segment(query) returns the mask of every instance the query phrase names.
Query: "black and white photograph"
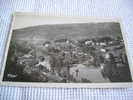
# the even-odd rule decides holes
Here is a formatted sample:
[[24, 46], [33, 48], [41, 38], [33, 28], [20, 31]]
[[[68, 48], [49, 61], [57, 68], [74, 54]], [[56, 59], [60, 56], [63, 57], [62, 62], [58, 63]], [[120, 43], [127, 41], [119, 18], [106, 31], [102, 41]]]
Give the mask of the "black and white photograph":
[[[16, 16], [14, 22], [12, 26], [12, 30], [10, 38], [8, 43], [7, 50], [7, 56], [5, 60], [4, 68], [3, 73], [2, 82], [10, 82], [14, 83], [16, 82], [39, 83], [66, 83], [64, 84], [71, 83], [88, 83], [86, 84], [93, 83], [121, 83], [132, 82], [131, 72], [130, 69], [130, 65], [126, 50], [125, 44], [122, 33], [120, 22], [116, 21], [103, 21], [105, 20], [99, 21], [83, 21], [78, 22], [75, 20], [71, 24], [71, 20], [63, 23], [61, 19], [59, 24], [57, 20], [53, 25], [51, 17], [51, 22], [45, 21], [45, 17], [41, 19], [37, 22], [34, 18], [23, 17], [20, 16]], [[17, 17], [22, 17], [18, 18]]]

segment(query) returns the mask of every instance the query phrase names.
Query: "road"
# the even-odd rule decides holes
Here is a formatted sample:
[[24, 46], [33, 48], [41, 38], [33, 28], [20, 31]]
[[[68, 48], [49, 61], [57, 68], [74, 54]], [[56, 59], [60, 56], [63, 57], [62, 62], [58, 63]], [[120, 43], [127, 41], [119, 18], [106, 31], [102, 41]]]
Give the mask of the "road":
[[[88, 80], [92, 82], [93, 83], [100, 83], [105, 82], [103, 83], [107, 82], [111, 82], [109, 80], [104, 78], [102, 75], [100, 69], [101, 71], [100, 67], [98, 68], [96, 68], [92, 66], [88, 67], [82, 64], [78, 64], [76, 67], [73, 67], [70, 69], [70, 73], [77, 81], [81, 81], [82, 79], [83, 78]], [[78, 73], [75, 71], [78, 70]]]

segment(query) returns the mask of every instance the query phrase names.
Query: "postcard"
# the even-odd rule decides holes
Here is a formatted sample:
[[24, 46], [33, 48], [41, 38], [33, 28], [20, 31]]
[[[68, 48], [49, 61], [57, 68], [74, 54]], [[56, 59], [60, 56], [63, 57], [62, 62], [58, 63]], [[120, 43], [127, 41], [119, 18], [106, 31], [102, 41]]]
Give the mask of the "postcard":
[[0, 80], [0, 85], [17, 86], [22, 86], [45, 87], [52, 87], [75, 88], [113, 88], [132, 87], [132, 65], [131, 56], [128, 51], [127, 42], [123, 29], [122, 24], [120, 19], [102, 18], [76, 17], [65, 17], [40, 15], [29, 13], [22, 13], [18, 12], [18, 13], [13, 14], [10, 31], [8, 35], [7, 44], [5, 47], [5, 52], [3, 56], [2, 73]]

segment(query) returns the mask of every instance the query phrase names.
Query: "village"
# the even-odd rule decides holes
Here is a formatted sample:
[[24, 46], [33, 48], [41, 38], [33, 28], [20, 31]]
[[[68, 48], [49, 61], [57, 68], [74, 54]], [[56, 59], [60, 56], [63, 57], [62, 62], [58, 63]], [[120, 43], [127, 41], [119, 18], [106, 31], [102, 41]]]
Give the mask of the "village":
[[[14, 81], [25, 80], [29, 82], [62, 82], [66, 83], [75, 82], [86, 82], [90, 83], [95, 82], [114, 82], [125, 81], [130, 81], [130, 78], [128, 79], [120, 75], [125, 75], [119, 73], [125, 73], [129, 70], [128, 67], [128, 63], [124, 48], [124, 44], [123, 40], [119, 38], [119, 37], [115, 39], [110, 37], [98, 37], [96, 38], [89, 39], [89, 38], [78, 40], [74, 40], [69, 38], [57, 39], [56, 39], [52, 41], [46, 41], [35, 44], [24, 43], [22, 47], [20, 44], [15, 44], [14, 48], [12, 48], [14, 52], [13, 51], [14, 55], [12, 55], [14, 59], [14, 63], [13, 64], [18, 68], [15, 68], [19, 70], [16, 70], [15, 74], [8, 74], [7, 77], [8, 79]], [[22, 48], [24, 48], [23, 52]]]

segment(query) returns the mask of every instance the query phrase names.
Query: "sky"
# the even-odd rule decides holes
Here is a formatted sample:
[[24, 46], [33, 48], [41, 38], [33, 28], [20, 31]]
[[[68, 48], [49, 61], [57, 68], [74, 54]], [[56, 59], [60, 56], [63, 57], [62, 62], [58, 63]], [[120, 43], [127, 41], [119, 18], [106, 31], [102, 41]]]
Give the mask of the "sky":
[[19, 29], [33, 26], [42, 25], [57, 24], [63, 24], [78, 23], [89, 23], [94, 22], [92, 23], [107, 22], [120, 22], [119, 19], [104, 18], [100, 18], [86, 17], [69, 17], [53, 16], [35, 15], [27, 13], [16, 13], [16, 15], [14, 15], [13, 25], [13, 29]]

